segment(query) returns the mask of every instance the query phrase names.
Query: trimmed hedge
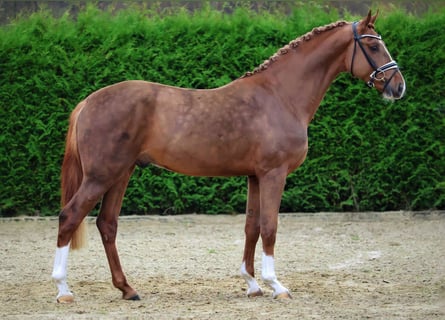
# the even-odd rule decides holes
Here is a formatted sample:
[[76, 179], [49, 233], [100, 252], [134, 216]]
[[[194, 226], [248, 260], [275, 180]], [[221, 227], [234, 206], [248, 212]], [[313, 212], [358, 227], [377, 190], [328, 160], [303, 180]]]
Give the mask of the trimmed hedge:
[[[92, 92], [107, 85], [129, 79], [143, 79], [182, 87], [209, 88], [223, 85], [255, 67], [291, 40], [317, 26], [340, 20], [337, 11], [327, 12], [315, 4], [297, 7], [292, 13], [253, 11], [238, 7], [230, 15], [206, 6], [192, 13], [179, 9], [166, 11], [158, 8], [130, 8], [112, 13], [111, 9], [104, 12], [89, 6], [74, 19], [68, 13], [56, 20], [46, 11], [41, 11], [0, 29], [0, 198], [0, 216], [20, 214], [36, 214], [53, 215], [59, 212], [59, 177], [69, 113], [79, 101]], [[280, 211], [407, 210], [445, 209], [445, 92], [443, 88], [445, 52], [445, 9], [415, 17], [395, 9], [378, 19], [377, 26], [394, 57], [402, 67], [407, 83], [407, 95], [403, 100], [392, 103], [384, 102], [376, 91], [367, 89], [363, 83], [343, 74], [332, 85], [309, 128], [310, 148], [306, 162], [289, 176]], [[195, 212], [212, 214], [244, 211], [246, 192], [246, 178], [191, 178], [150, 167], [136, 170], [130, 182], [122, 210], [124, 214], [173, 213]]]

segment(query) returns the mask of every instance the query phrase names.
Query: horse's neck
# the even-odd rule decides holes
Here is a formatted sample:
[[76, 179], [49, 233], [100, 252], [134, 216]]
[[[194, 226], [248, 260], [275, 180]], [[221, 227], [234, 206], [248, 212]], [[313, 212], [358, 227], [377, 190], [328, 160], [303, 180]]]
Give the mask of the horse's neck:
[[347, 31], [344, 27], [328, 31], [303, 44], [295, 52], [291, 52], [282, 57], [278, 60], [268, 69], [263, 71], [265, 77], [270, 77], [274, 87], [275, 94], [279, 96], [286, 106], [297, 116], [299, 120], [309, 123], [317, 110], [319, 105], [330, 85], [340, 72], [346, 71], [345, 60], [345, 55], [346, 49], [351, 40], [345, 33]]

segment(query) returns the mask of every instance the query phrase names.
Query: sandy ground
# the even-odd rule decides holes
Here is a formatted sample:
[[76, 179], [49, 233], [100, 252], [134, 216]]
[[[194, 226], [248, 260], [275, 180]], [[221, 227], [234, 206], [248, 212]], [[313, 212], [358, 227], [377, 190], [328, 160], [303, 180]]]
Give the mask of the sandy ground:
[[[89, 219], [89, 248], [72, 252], [69, 261], [69, 283], [76, 299], [70, 306], [55, 303], [56, 288], [50, 277], [54, 255], [58, 220], [32, 218], [0, 219], [0, 319], [286, 319], [445, 319], [445, 212], [436, 212], [425, 214], [402, 212], [388, 213], [281, 214], [276, 249], [276, 270], [279, 280], [292, 291], [293, 300], [278, 301], [271, 298], [271, 291], [263, 286], [266, 296], [249, 299], [245, 295], [246, 285], [239, 275], [244, 239], [244, 216], [207, 216], [201, 215], [130, 217], [120, 218], [118, 244], [122, 263], [129, 282], [139, 291], [142, 301], [121, 301], [119, 291], [112, 286], [106, 258], [93, 219]], [[256, 258], [256, 274], [260, 274], [261, 248], [259, 242]]]

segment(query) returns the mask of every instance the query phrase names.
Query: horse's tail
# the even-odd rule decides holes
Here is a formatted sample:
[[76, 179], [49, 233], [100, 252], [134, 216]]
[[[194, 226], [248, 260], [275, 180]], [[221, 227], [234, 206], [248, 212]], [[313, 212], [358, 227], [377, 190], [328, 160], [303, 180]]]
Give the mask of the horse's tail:
[[[61, 204], [62, 208], [66, 206], [80, 187], [83, 178], [82, 167], [78, 151], [77, 142], [77, 123], [78, 115], [85, 105], [85, 101], [81, 101], [70, 115], [69, 127], [66, 139], [66, 145], [61, 174]], [[85, 247], [87, 243], [86, 231], [87, 231], [84, 219], [73, 234], [70, 246], [73, 250]]]

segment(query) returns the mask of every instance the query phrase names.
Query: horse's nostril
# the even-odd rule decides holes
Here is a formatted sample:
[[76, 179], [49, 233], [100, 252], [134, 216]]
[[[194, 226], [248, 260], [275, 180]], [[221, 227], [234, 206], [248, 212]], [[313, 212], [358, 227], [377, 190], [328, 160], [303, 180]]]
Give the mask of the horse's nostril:
[[399, 83], [398, 89], [398, 93], [401, 94], [403, 93], [404, 87], [403, 83]]

